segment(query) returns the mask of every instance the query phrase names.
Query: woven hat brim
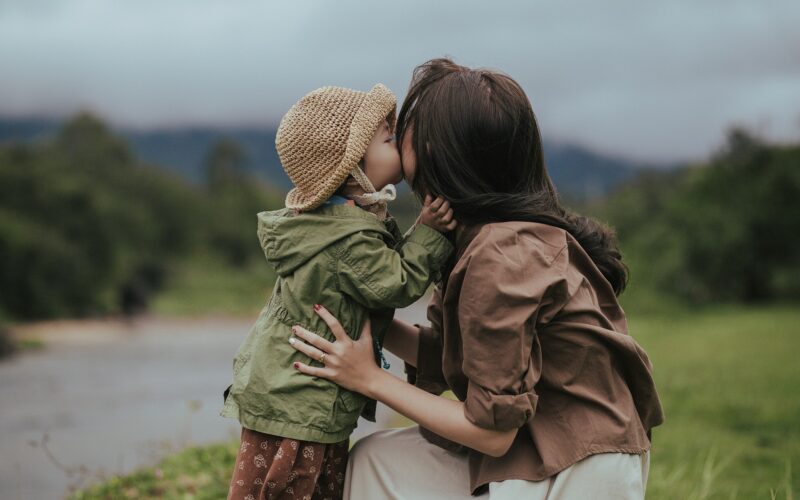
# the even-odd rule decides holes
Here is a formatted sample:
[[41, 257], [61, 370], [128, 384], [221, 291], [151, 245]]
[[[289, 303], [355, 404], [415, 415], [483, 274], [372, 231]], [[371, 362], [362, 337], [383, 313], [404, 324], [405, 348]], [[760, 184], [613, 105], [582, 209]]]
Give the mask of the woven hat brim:
[[322, 187], [313, 193], [305, 193], [296, 187], [289, 191], [284, 202], [287, 208], [305, 211], [316, 208], [326, 201], [339, 187], [354, 168], [358, 168], [358, 162], [362, 158], [378, 127], [388, 117], [392, 122], [396, 111], [396, 97], [387, 87], [381, 84], [376, 84], [366, 95], [355, 115], [350, 127], [350, 131], [343, 156], [339, 164], [328, 177]]

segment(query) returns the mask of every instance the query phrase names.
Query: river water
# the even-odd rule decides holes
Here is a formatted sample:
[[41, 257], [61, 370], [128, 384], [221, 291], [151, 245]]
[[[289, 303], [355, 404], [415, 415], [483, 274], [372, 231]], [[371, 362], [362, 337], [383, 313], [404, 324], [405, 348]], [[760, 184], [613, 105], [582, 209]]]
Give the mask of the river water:
[[[236, 421], [218, 416], [222, 401], [222, 392], [230, 381], [232, 357], [256, 318], [167, 319], [146, 316], [129, 323], [115, 320], [63, 321], [36, 323], [15, 329], [15, 335], [43, 340], [46, 346], [42, 350], [28, 351], [0, 363], [0, 500], [32, 499], [41, 500], [62, 498], [73, 488], [116, 474], [124, 474], [144, 465], [153, 465], [163, 456], [187, 446], [225, 440], [238, 435], [240, 428]], [[394, 417], [393, 411], [379, 403], [377, 423], [361, 419], [351, 441], [390, 424]], [[397, 313], [397, 317], [413, 322], [425, 320], [424, 300]], [[403, 362], [386, 351], [391, 372], [403, 377]]]

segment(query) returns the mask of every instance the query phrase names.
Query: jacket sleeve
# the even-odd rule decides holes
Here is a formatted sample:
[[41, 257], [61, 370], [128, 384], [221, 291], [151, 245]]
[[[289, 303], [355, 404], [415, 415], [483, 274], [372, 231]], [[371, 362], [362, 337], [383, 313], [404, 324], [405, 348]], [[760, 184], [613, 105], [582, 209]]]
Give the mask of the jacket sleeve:
[[337, 277], [340, 290], [368, 308], [400, 308], [408, 306], [420, 298], [426, 291], [431, 282], [439, 277], [443, 264], [453, 250], [452, 244], [439, 232], [425, 225], [419, 225], [410, 232], [395, 249], [389, 248], [381, 237], [367, 232], [356, 233], [340, 244], [336, 255]]
[[435, 288], [427, 309], [427, 315], [430, 325], [426, 326], [415, 324], [419, 329], [419, 343], [416, 357], [417, 361], [416, 367], [404, 362], [405, 371], [408, 382], [428, 392], [439, 395], [450, 388], [443, 376], [442, 363], [443, 350], [442, 333], [442, 322], [441, 289]]
[[477, 237], [465, 269], [458, 305], [458, 317], [461, 333], [463, 353], [463, 372], [468, 380], [464, 409], [466, 419], [480, 427], [503, 431], [521, 427], [535, 415], [538, 398], [534, 388], [540, 378], [542, 367], [541, 347], [536, 332], [537, 319], [542, 305], [549, 301], [548, 290], [554, 282], [560, 279], [560, 271], [551, 248], [544, 249], [549, 255], [541, 254], [535, 243], [520, 237], [517, 231], [496, 227]]

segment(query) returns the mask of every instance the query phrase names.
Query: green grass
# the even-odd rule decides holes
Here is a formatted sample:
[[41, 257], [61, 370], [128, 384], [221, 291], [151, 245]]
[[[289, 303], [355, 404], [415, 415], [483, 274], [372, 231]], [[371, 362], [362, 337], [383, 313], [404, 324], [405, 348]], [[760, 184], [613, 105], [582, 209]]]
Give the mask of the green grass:
[[20, 339], [16, 341], [16, 346], [21, 350], [29, 350], [33, 351], [35, 350], [39, 350], [45, 347], [45, 345], [43, 341], [39, 339]]
[[22, 351], [33, 351], [42, 349], [45, 345], [44, 342], [38, 339], [22, 339], [12, 337], [0, 324], [0, 361], [4, 358], [13, 356]]
[[276, 277], [274, 271], [265, 259], [255, 259], [244, 268], [234, 268], [223, 263], [219, 257], [211, 253], [205, 254], [200, 253], [188, 257], [178, 263], [172, 271], [171, 279], [166, 289], [155, 297], [151, 305], [150, 312], [165, 316], [190, 316], [220, 314], [229, 315], [251, 315], [259, 310], [266, 304]]
[[115, 476], [102, 483], [74, 493], [69, 500], [100, 499], [114, 500], [127, 498], [144, 499], [180, 499], [219, 500], [227, 497], [228, 487], [238, 446], [238, 442], [230, 442], [201, 447], [192, 447], [165, 458], [155, 467], [143, 468], [128, 476]]
[[[797, 469], [800, 462], [800, 364], [797, 360], [800, 347], [800, 307], [796, 304], [739, 307], [719, 306], [696, 309], [683, 308], [650, 298], [628, 306], [629, 331], [647, 351], [654, 365], [654, 373], [666, 415], [666, 423], [654, 429], [647, 499], [791, 499], [798, 491]], [[222, 498], [227, 488], [237, 446], [235, 442], [190, 449], [170, 457], [157, 466], [123, 478], [115, 478], [74, 498], [124, 498], [135, 493], [134, 498]], [[156, 477], [155, 469], [161, 469], [161, 478]], [[399, 418], [400, 425], [410, 422]]]
[[666, 412], [666, 423], [654, 430], [648, 498], [718, 499], [791, 498], [798, 488], [793, 466], [800, 463], [800, 365], [797, 354], [800, 343], [800, 308], [797, 304], [753, 307], [716, 307], [676, 314], [629, 315], [629, 330], [649, 354], [654, 365], [656, 383]]

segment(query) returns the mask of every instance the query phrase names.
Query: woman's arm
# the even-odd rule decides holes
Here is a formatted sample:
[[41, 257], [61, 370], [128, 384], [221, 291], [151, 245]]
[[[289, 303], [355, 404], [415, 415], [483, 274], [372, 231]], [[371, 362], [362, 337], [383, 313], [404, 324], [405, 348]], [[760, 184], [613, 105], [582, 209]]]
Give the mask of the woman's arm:
[[388, 328], [384, 338], [383, 346], [412, 366], [417, 367], [417, 355], [419, 344], [419, 328], [415, 326], [398, 319], [394, 319]]
[[377, 370], [375, 374], [369, 378], [364, 394], [382, 402], [401, 414], [443, 437], [494, 457], [499, 457], [505, 455], [517, 434], [518, 429], [500, 431], [482, 428], [468, 421], [464, 414], [464, 403], [426, 392], [398, 378], [387, 371]]
[[504, 455], [510, 447], [517, 433], [517, 428], [504, 431], [499, 431], [480, 427], [467, 420], [464, 410], [464, 403], [429, 393], [402, 380], [383, 370], [374, 363], [370, 320], [366, 319], [358, 341], [352, 341], [339, 322], [323, 307], [317, 306], [317, 312], [329, 326], [337, 341], [332, 342], [297, 325], [293, 327], [294, 333], [305, 343], [293, 338], [289, 340], [295, 348], [313, 359], [319, 359], [325, 352], [324, 367], [311, 366], [298, 362], [294, 363], [295, 368], [308, 375], [326, 378], [344, 387], [376, 399], [424, 427], [445, 438], [464, 445], [487, 455], [498, 457]]

